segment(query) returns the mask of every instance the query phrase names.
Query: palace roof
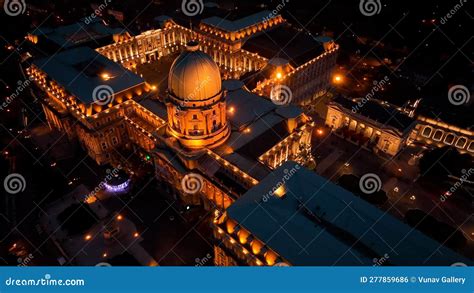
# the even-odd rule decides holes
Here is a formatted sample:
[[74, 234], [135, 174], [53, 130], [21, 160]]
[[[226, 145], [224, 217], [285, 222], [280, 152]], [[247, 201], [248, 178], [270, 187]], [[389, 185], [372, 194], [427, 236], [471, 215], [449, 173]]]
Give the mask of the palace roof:
[[[33, 61], [33, 64], [46, 73], [48, 77], [54, 80], [65, 88], [65, 90], [85, 104], [94, 103], [93, 94], [94, 89], [102, 85], [110, 86], [115, 94], [139, 85], [145, 82], [142, 78], [118, 64], [106, 58], [92, 49], [85, 47], [80, 47], [61, 52], [52, 56]], [[103, 74], [107, 74], [110, 78], [104, 79]]]
[[[307, 169], [298, 165], [294, 162], [288, 161], [278, 168], [236, 201], [227, 210], [228, 216], [293, 265], [374, 265], [373, 259], [388, 256], [385, 265], [437, 265], [444, 266], [459, 262], [468, 264], [470, 261], [378, 208], [359, 198], [350, 192]], [[282, 198], [271, 195], [274, 188], [281, 185], [284, 191]]]

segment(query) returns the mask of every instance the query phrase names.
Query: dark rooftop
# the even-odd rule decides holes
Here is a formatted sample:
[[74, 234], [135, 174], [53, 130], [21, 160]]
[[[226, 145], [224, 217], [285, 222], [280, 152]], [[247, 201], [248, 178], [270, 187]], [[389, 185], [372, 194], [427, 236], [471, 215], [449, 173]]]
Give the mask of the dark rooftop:
[[[405, 224], [392, 216], [382, 211], [337, 185], [292, 161], [288, 161], [278, 168], [236, 201], [227, 210], [228, 216], [233, 219], [293, 265], [373, 265], [373, 259], [389, 254], [387, 265], [450, 265], [457, 262], [472, 263], [467, 259]], [[282, 197], [272, 196], [272, 190], [282, 184], [283, 191]]]
[[276, 15], [271, 12], [266, 10], [248, 16], [236, 19], [232, 19], [232, 17], [220, 18], [222, 17], [214, 16], [203, 19], [201, 22], [208, 25], [213, 26], [225, 31], [231, 32], [235, 32], [263, 21], [268, 18], [272, 18]]
[[59, 47], [66, 49], [78, 46], [91, 41], [97, 41], [104, 38], [111, 37], [115, 34], [123, 32], [125, 30], [118, 28], [116, 29], [105, 26], [100, 18], [96, 18], [88, 23], [84, 21], [78, 22], [73, 24], [67, 25], [52, 29], [53, 28], [38, 28], [30, 33], [34, 35], [42, 36], [54, 43]]
[[277, 57], [287, 59], [293, 67], [297, 67], [307, 62], [323, 53], [324, 49], [322, 43], [316, 38], [306, 33], [307, 32], [296, 30], [291, 24], [283, 23], [276, 27], [263, 33], [256, 35], [245, 42], [243, 49], [260, 55], [268, 59]]
[[350, 99], [345, 98], [341, 96], [338, 96], [332, 101], [351, 111], [355, 110], [359, 114], [383, 125], [389, 126], [394, 128], [403, 133], [410, 130], [416, 120], [403, 113], [399, 111], [393, 107], [388, 105], [382, 104], [378, 101], [370, 100], [361, 106], [358, 106], [358, 102]]
[[[140, 84], [145, 83], [143, 79], [137, 75], [103, 56], [92, 49], [85, 47], [80, 47], [64, 51], [52, 56], [36, 60], [32, 63], [48, 74], [47, 75], [51, 78], [63, 86], [66, 90], [84, 103], [89, 104], [94, 102], [93, 96], [93, 92], [95, 88], [101, 85], [105, 85], [110, 86], [115, 94]], [[110, 77], [107, 81], [100, 76], [106, 72]]]

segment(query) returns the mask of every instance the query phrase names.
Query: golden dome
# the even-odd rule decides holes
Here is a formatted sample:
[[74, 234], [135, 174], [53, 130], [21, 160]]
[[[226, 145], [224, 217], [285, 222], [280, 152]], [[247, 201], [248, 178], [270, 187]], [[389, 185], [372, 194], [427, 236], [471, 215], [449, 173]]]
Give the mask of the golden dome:
[[199, 46], [197, 42], [192, 41], [187, 44], [187, 48], [173, 63], [170, 70], [168, 80], [168, 89], [170, 94], [175, 98], [186, 101], [204, 101], [214, 97], [222, 92], [222, 85], [219, 68], [209, 55], [199, 50]]

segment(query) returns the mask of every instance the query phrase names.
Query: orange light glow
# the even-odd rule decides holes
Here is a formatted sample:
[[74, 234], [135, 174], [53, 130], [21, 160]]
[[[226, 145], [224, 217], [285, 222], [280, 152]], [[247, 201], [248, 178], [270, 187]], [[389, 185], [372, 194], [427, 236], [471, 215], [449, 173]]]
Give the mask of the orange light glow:
[[84, 239], [87, 240], [89, 240], [93, 237], [89, 234], [87, 234]]
[[109, 80], [110, 79], [110, 75], [107, 73], [103, 73], [101, 76], [103, 80]]
[[229, 107], [228, 112], [233, 114], [235, 112], [235, 108], [233, 107]]
[[122, 215], [118, 215], [117, 217], [117, 221], [118, 219], [119, 221], [123, 219], [123, 216]]
[[135, 232], [133, 236], [136, 238], [139, 237], [139, 233], [137, 232]]
[[339, 74], [335, 74], [337, 75], [334, 75], [333, 80], [334, 83], [339, 84], [343, 82], [344, 80], [343, 76]]
[[277, 72], [276, 74], [276, 78], [278, 79], [282, 79], [282, 73], [281, 72]]

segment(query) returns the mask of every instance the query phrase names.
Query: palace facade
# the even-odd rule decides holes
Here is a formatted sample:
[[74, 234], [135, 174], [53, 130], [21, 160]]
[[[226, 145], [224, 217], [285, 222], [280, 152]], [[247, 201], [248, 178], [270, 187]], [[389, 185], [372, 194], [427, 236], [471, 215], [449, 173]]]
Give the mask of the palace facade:
[[448, 123], [419, 115], [415, 118], [387, 103], [375, 100], [349, 99], [339, 96], [329, 103], [325, 123], [335, 134], [362, 146], [362, 147], [372, 151], [385, 153], [390, 156], [395, 156], [408, 144], [415, 141], [424, 144], [438, 147], [449, 146], [455, 147], [461, 153], [466, 153], [474, 156], [474, 133], [468, 129], [464, 129]]
[[384, 153], [391, 156], [395, 156], [407, 143], [416, 124], [416, 120], [401, 112], [389, 105], [375, 100], [366, 101], [363, 105], [360, 101], [348, 99], [338, 95], [333, 101], [329, 102], [325, 125], [331, 128], [334, 134], [341, 136], [358, 144], [372, 151]]
[[27, 70], [28, 75], [33, 79], [41, 90], [43, 109], [50, 127], [66, 133], [70, 139], [76, 139], [97, 163], [127, 166], [127, 154], [131, 152], [144, 157], [150, 157], [155, 167], [156, 176], [175, 198], [185, 205], [202, 205], [207, 209], [223, 210], [247, 190], [285, 161], [294, 160], [304, 164], [311, 163], [311, 134], [315, 124], [296, 106], [279, 106], [247, 90], [241, 81], [233, 80], [222, 81], [219, 67], [209, 55], [200, 50], [198, 42], [189, 42], [186, 48], [172, 64], [168, 78], [168, 89], [165, 95], [160, 95], [142, 78], [89, 48], [78, 48], [67, 50], [50, 57], [35, 60]]
[[[295, 104], [306, 105], [316, 98], [326, 93], [330, 85], [331, 74], [336, 64], [338, 45], [331, 39], [327, 37], [315, 37], [296, 30], [280, 15], [273, 14], [269, 11], [263, 11], [252, 15], [231, 21], [216, 16], [204, 19], [192, 30], [176, 23], [173, 19], [165, 16], [160, 17], [162, 25], [160, 29], [146, 31], [136, 36], [120, 39], [114, 43], [95, 49], [101, 54], [135, 72], [138, 65], [156, 60], [182, 50], [189, 40], [197, 40], [200, 44], [200, 50], [209, 55], [219, 67], [224, 79], [234, 78], [238, 79], [245, 76], [253, 82], [246, 83], [247, 88], [260, 95], [270, 97], [271, 89], [278, 85], [284, 85], [290, 88], [292, 97], [291, 102]], [[296, 44], [290, 48], [286, 45], [289, 40]], [[275, 45], [274, 40], [280, 42]]]

